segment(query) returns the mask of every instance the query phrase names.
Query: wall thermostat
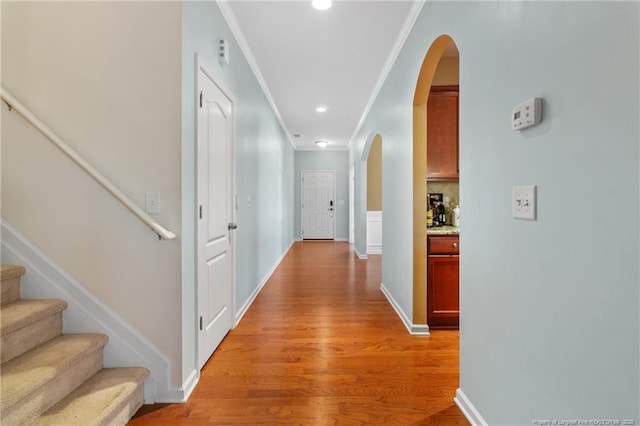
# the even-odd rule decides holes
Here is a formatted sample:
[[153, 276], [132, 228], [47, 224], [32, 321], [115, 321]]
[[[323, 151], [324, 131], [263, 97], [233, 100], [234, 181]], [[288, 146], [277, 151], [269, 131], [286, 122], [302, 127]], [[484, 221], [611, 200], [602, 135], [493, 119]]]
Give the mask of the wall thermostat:
[[532, 98], [515, 107], [512, 112], [512, 130], [520, 130], [537, 125], [541, 122], [542, 112], [542, 98]]

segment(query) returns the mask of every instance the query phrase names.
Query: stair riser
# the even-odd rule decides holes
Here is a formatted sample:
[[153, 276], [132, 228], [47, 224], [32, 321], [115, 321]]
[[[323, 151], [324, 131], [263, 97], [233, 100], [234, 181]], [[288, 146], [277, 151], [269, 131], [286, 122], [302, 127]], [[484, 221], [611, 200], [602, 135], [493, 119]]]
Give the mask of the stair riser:
[[28, 424], [32, 422], [39, 416], [79, 386], [86, 380], [95, 374], [102, 368], [103, 358], [103, 349], [101, 346], [99, 349], [89, 354], [76, 364], [17, 403], [13, 407], [8, 407], [4, 413], [3, 411], [2, 426], [18, 426]]
[[62, 330], [62, 312], [49, 316], [7, 335], [2, 336], [1, 353], [0, 357], [2, 363], [9, 361], [50, 340], [61, 334]]
[[1, 306], [14, 302], [20, 299], [20, 276], [15, 278], [2, 280], [1, 289], [1, 298], [0, 302]]

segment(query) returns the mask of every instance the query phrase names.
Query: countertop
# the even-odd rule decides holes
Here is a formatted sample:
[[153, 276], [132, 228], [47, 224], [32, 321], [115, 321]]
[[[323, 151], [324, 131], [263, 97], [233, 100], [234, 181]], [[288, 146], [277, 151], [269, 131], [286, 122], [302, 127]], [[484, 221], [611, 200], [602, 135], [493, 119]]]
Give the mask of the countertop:
[[427, 228], [427, 235], [459, 235], [459, 228], [452, 226], [447, 225], [445, 226], [441, 226], [429, 228]]

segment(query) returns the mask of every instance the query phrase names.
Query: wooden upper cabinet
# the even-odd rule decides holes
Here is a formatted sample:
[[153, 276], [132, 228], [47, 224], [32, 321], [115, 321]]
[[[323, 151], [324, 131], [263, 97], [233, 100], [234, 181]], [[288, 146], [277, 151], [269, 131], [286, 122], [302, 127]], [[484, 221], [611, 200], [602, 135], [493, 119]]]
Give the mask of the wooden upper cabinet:
[[458, 86], [432, 86], [427, 105], [427, 180], [459, 180], [458, 155], [458, 121], [459, 91]]

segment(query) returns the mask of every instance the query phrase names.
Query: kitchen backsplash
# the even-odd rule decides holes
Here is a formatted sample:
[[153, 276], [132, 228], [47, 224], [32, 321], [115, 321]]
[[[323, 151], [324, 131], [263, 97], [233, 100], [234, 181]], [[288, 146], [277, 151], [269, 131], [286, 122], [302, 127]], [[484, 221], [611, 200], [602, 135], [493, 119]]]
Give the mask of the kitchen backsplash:
[[459, 182], [437, 182], [427, 181], [427, 193], [442, 193], [444, 197], [449, 197], [449, 204], [447, 212], [447, 222], [451, 224], [451, 211], [456, 205], [460, 205], [459, 196]]

